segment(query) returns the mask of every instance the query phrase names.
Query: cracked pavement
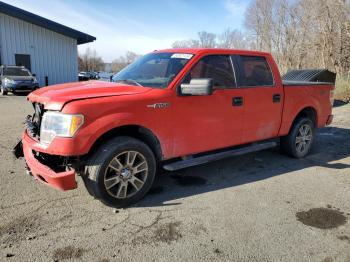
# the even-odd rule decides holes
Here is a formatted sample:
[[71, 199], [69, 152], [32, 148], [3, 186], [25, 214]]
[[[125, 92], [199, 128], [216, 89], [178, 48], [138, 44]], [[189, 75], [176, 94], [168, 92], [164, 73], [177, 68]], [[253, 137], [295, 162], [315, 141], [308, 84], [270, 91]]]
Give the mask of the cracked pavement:
[[[227, 159], [173, 173], [164, 171], [158, 176], [154, 186], [145, 199], [131, 208], [116, 210], [105, 206], [91, 197], [85, 189], [82, 180], [78, 177], [78, 190], [61, 192], [50, 188], [36, 181], [25, 173], [23, 160], [14, 160], [9, 151], [21, 135], [23, 118], [32, 112], [32, 106], [22, 97], [0, 97], [0, 196], [0, 261], [60, 261], [64, 260], [99, 261], [236, 261], [350, 261], [350, 104], [334, 108], [335, 120], [331, 126], [318, 131], [313, 151], [307, 158], [300, 160], [293, 159], [280, 154], [278, 149], [270, 150]], [[307, 211], [313, 208], [329, 208], [346, 217], [346, 223], [329, 229], [316, 228], [302, 223], [295, 217], [298, 212]]]

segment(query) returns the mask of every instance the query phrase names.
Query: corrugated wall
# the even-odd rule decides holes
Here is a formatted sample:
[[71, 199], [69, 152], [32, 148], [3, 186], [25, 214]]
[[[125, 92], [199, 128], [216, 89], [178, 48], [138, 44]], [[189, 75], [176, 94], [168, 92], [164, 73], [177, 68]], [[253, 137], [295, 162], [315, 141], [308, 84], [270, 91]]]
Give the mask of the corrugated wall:
[[29, 54], [31, 58], [31, 71], [36, 74], [40, 86], [44, 86], [45, 82], [45, 76], [48, 76], [50, 86], [54, 84], [77, 81], [78, 68], [77, 59], [77, 42], [76, 40], [18, 19], [0, 13], [0, 41], [1, 63], [7, 65], [15, 65], [15, 54]]

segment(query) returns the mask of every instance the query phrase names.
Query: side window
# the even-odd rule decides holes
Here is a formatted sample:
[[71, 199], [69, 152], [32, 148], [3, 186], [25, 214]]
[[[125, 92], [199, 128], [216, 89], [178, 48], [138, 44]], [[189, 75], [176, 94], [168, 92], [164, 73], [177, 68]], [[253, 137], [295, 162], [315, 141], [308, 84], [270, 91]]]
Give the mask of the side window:
[[230, 57], [225, 55], [211, 55], [203, 58], [194, 66], [186, 76], [183, 81], [183, 83], [189, 83], [191, 79], [202, 78], [213, 78], [214, 88], [234, 88], [236, 87], [233, 70], [231, 64]]
[[238, 64], [240, 70], [238, 70], [237, 78], [238, 86], [242, 87], [247, 86], [270, 86], [274, 85], [272, 73], [270, 68], [265, 58], [266, 57], [252, 56], [235, 56], [236, 60], [236, 64]]

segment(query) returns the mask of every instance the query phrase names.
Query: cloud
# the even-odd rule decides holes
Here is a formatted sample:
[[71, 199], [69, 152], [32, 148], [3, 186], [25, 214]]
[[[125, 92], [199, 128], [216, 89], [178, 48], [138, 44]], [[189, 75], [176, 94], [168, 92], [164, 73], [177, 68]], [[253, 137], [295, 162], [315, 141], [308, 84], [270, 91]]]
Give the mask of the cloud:
[[86, 48], [95, 49], [105, 62], [110, 62], [121, 55], [125, 54], [127, 50], [128, 51], [132, 51], [138, 54], [144, 54], [157, 50], [163, 49], [170, 48], [173, 42], [179, 39], [173, 38], [164, 38], [160, 39], [156, 37], [140, 36], [135, 36], [121, 37], [117, 35], [112, 35], [110, 36], [104, 36], [102, 41], [97, 41], [93, 43], [88, 44], [79, 46], [79, 52], [85, 52]]
[[232, 15], [237, 16], [237, 15], [240, 16], [244, 15], [248, 2], [247, 0], [246, 1], [236, 0], [225, 0], [223, 3], [225, 9]]
[[3, 0], [5, 2], [57, 22], [94, 36], [98, 39], [95, 42], [77, 46], [79, 52], [84, 52], [86, 48], [95, 49], [100, 56], [107, 62], [110, 62], [121, 55], [124, 55], [126, 51], [132, 51], [140, 54], [144, 54], [157, 49], [163, 49], [171, 47], [171, 44], [178, 39], [170, 35], [164, 35], [162, 25], [148, 25], [137, 20], [120, 11], [117, 10], [112, 13], [92, 7], [85, 2], [81, 1], [75, 1], [74, 7], [67, 1], [51, 1], [43, 2], [39, 0], [26, 1], [16, 0]]
[[205, 30], [218, 33], [228, 26], [240, 27], [245, 8], [250, 0], [221, 0], [221, 6], [217, 6], [216, 2], [209, 0], [202, 5], [198, 6], [201, 1], [171, 0], [159, 1], [155, 0], [125, 1], [108, 1], [64, 0], [56, 1], [50, 0], [46, 1], [38, 0], [1, 0], [10, 4], [96, 37], [96, 42], [78, 46], [79, 52], [84, 52], [87, 47], [94, 49], [106, 62], [110, 62], [119, 56], [124, 55], [126, 51], [132, 51], [140, 54], [144, 54], [156, 49], [170, 48], [174, 41], [197, 37], [197, 31]]

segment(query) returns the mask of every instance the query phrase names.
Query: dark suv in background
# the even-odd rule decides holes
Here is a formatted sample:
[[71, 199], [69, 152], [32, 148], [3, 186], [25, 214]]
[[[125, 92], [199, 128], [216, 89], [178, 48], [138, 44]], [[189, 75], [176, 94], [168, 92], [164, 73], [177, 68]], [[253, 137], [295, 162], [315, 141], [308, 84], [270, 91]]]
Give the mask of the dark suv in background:
[[1, 95], [7, 95], [8, 92], [17, 93], [24, 93], [24, 92], [28, 93], [38, 88], [39, 86], [38, 82], [35, 76], [31, 74], [29, 70], [22, 66], [0, 66], [0, 91]]

